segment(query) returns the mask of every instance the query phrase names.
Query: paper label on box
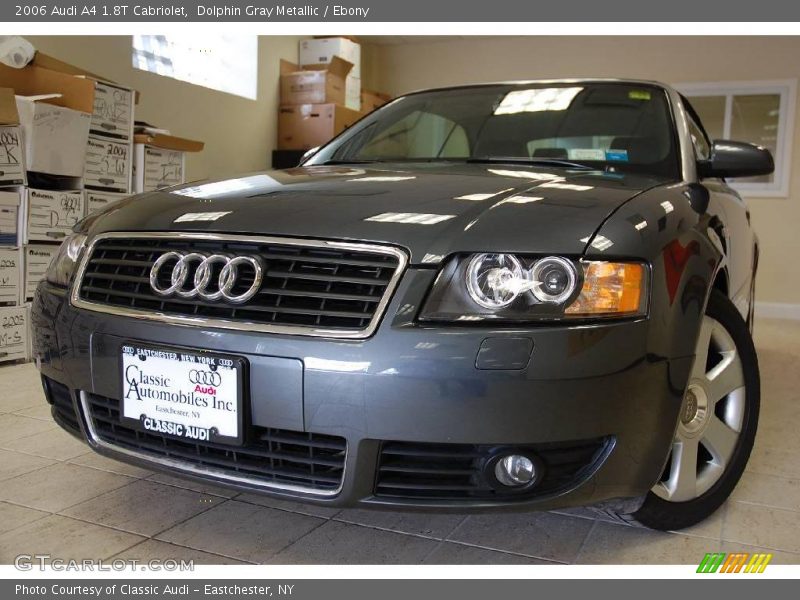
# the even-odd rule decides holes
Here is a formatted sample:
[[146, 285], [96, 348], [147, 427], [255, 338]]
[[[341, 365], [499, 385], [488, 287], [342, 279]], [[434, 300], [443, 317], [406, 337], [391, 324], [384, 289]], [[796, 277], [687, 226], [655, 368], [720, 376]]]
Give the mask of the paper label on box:
[[0, 305], [5, 306], [15, 306], [19, 304], [20, 300], [20, 283], [22, 268], [20, 251], [16, 248], [0, 248]]
[[130, 138], [133, 124], [133, 104], [134, 94], [132, 90], [124, 89], [98, 82], [95, 87], [94, 109], [91, 124], [91, 132], [126, 139]]
[[21, 185], [25, 183], [25, 171], [23, 157], [23, 149], [21, 135], [21, 127], [16, 126], [0, 126], [0, 185]]
[[33, 240], [52, 241], [60, 241], [70, 233], [73, 227], [84, 215], [83, 193], [79, 191], [50, 191], [30, 189], [28, 195], [28, 238]]
[[16, 307], [14, 308], [0, 308], [0, 362], [12, 360], [23, 359], [27, 357], [28, 347], [28, 311], [26, 307]]
[[181, 152], [149, 147], [145, 147], [144, 158], [144, 191], [150, 191], [183, 183], [183, 153]]
[[98, 189], [125, 193], [129, 191], [130, 171], [132, 148], [130, 143], [90, 137], [87, 143], [86, 152], [86, 162], [84, 174], [84, 187], [88, 189]]
[[59, 245], [29, 245], [25, 247], [25, 299], [29, 301], [33, 300], [38, 283], [43, 279], [50, 262], [59, 249]]

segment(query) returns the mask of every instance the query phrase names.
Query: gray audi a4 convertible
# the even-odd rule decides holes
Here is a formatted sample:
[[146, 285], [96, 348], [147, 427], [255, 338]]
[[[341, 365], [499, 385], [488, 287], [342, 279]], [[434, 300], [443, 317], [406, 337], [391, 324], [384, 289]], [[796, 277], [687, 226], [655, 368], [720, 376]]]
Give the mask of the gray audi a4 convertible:
[[688, 101], [668, 86], [645, 81], [571, 80], [477, 85], [417, 92], [395, 99], [307, 156], [301, 167], [196, 183], [130, 197], [82, 221], [61, 248], [37, 292], [33, 310], [35, 356], [55, 421], [103, 455], [184, 476], [315, 504], [428, 510], [535, 510], [584, 505], [657, 529], [676, 529], [696, 523], [716, 510], [737, 485], [753, 445], [759, 410], [759, 372], [751, 335], [758, 246], [744, 202], [724, 179], [769, 174], [774, 167], [769, 151], [743, 142], [711, 141]]

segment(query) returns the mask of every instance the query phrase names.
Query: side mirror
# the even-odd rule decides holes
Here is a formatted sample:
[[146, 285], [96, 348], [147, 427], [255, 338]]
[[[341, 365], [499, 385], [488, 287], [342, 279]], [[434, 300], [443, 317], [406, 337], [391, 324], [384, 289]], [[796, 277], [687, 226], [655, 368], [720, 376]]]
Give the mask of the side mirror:
[[299, 162], [298, 166], [302, 166], [319, 151], [320, 147], [321, 146], [317, 146], [306, 151], [302, 156]]
[[713, 142], [710, 159], [697, 162], [699, 177], [735, 178], [768, 175], [774, 171], [774, 160], [769, 150], [753, 144], [726, 140], [718, 140]]

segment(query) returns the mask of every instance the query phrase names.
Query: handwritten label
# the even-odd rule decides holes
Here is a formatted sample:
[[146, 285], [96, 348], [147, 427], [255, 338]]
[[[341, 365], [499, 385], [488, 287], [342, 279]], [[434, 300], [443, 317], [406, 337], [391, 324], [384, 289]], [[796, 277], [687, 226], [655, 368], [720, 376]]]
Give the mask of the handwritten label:
[[90, 137], [87, 144], [84, 178], [84, 186], [89, 189], [99, 189], [125, 193], [129, 191], [131, 145], [126, 142], [120, 142]]
[[124, 139], [129, 139], [131, 135], [133, 122], [132, 118], [134, 93], [130, 90], [124, 89], [98, 82], [95, 86], [95, 93], [94, 106], [91, 124], [91, 132]]
[[183, 183], [183, 152], [167, 150], [149, 147], [145, 147], [144, 158], [144, 192], [150, 191]]
[[45, 241], [60, 241], [69, 234], [72, 228], [84, 215], [83, 193], [79, 191], [47, 191], [30, 189], [28, 195], [28, 238], [32, 240]]
[[15, 185], [24, 183], [23, 150], [21, 140], [21, 128], [18, 126], [0, 126], [0, 184], [5, 185]]
[[14, 360], [27, 357], [27, 341], [28, 337], [27, 322], [27, 309], [23, 308], [0, 308], [0, 361]]
[[40, 245], [28, 245], [25, 249], [25, 294], [26, 300], [31, 301], [33, 300], [38, 283], [44, 278], [48, 266], [54, 255], [57, 253], [59, 246], [55, 245]]
[[0, 305], [5, 306], [15, 306], [19, 304], [20, 292], [21, 255], [18, 249], [6, 248], [0, 248]]

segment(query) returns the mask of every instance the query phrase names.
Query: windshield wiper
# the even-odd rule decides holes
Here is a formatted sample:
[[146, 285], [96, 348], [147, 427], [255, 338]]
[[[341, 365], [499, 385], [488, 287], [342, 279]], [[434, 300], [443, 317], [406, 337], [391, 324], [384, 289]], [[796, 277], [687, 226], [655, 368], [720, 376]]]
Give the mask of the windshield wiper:
[[476, 164], [510, 164], [533, 165], [557, 166], [587, 170], [594, 170], [594, 168], [587, 165], [562, 159], [552, 158], [532, 158], [510, 157], [483, 157], [479, 158], [470, 158], [465, 162]]

